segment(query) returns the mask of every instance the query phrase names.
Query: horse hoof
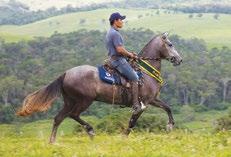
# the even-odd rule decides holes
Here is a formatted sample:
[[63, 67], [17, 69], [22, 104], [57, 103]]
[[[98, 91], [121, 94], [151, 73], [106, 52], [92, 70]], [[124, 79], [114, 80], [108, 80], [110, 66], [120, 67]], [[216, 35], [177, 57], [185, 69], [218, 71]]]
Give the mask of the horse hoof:
[[88, 130], [88, 134], [91, 140], [93, 140], [93, 139], [95, 135], [94, 131], [92, 130], [90, 130], [89, 132]]
[[131, 131], [131, 129], [129, 128], [125, 130], [123, 134], [124, 136], [128, 137]]
[[49, 141], [49, 144], [54, 144], [55, 142], [55, 138], [53, 137], [51, 137]]
[[173, 130], [173, 124], [167, 124], [166, 129], [169, 133], [170, 132]]
[[50, 143], [51, 145], [56, 143], [54, 142], [56, 141], [49, 141], [49, 145]]

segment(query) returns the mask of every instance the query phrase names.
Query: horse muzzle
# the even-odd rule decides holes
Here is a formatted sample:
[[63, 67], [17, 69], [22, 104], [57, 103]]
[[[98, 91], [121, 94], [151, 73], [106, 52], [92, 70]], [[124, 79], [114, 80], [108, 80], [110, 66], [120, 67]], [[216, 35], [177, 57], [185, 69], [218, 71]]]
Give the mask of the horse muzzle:
[[173, 63], [173, 66], [177, 66], [181, 64], [183, 60], [181, 58], [177, 58], [173, 56], [173, 57], [170, 58], [170, 62]]

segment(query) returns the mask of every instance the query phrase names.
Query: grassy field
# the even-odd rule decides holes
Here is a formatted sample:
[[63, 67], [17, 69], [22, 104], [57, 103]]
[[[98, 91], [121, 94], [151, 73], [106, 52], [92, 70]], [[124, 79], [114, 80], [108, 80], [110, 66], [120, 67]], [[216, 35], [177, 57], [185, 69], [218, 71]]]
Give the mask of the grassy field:
[[127, 138], [117, 134], [115, 135], [101, 134], [96, 136], [92, 142], [86, 135], [64, 136], [60, 137], [57, 143], [53, 145], [47, 144], [47, 138], [41, 137], [23, 137], [17, 136], [5, 137], [1, 137], [0, 150], [0, 156], [5, 157], [13, 156], [18, 157], [24, 156], [31, 157], [39, 157], [43, 156], [50, 157], [98, 157], [119, 157], [117, 156], [126, 157], [189, 157], [231, 157], [231, 132], [225, 132], [213, 134], [207, 134], [189, 133], [176, 131], [168, 134], [164, 133], [163, 134], [143, 133], [135, 133]]
[[[80, 129], [78, 133], [76, 131], [76, 126], [80, 126], [76, 122], [70, 119], [66, 119], [59, 128], [57, 136], [57, 142], [53, 145], [48, 144], [50, 134], [53, 120], [44, 120], [28, 123], [24, 123], [20, 122], [8, 125], [4, 124], [0, 124], [0, 157], [7, 157], [11, 156], [18, 157], [38, 157], [42, 156], [51, 157], [98, 157], [116, 157], [120, 156], [125, 157], [191, 157], [231, 157], [231, 131], [215, 132], [211, 131], [212, 124], [211, 122], [222, 115], [225, 115], [227, 111], [208, 111], [210, 112], [197, 113], [194, 121], [184, 124], [188, 127], [180, 130], [176, 129], [172, 132], [168, 133], [164, 130], [156, 133], [152, 132], [140, 132], [135, 129], [128, 138], [124, 136], [119, 132], [110, 134], [96, 129], [96, 137], [91, 141], [84, 131]], [[100, 119], [97, 120], [93, 117], [85, 117], [83, 119], [87, 120], [94, 126]], [[177, 124], [183, 117], [183, 116], [179, 114], [175, 115]]]
[[14, 41], [18, 40], [22, 37], [31, 38], [35, 36], [49, 36], [56, 32], [62, 33], [66, 33], [82, 29], [93, 30], [91, 29], [105, 31], [108, 29], [108, 16], [113, 12], [118, 11], [123, 14], [127, 15], [127, 21], [124, 28], [125, 29], [139, 28], [142, 27], [146, 29], [150, 29], [156, 32], [158, 31], [162, 32], [169, 31], [173, 34], [177, 34], [185, 38], [193, 38], [195, 37], [204, 39], [208, 44], [209, 47], [219, 47], [226, 46], [230, 47], [231, 43], [231, 15], [220, 14], [219, 19], [217, 20], [213, 18], [214, 14], [205, 14], [201, 17], [197, 17], [196, 13], [193, 18], [188, 18], [189, 14], [181, 13], [176, 13], [170, 12], [169, 14], [164, 12], [164, 10], [161, 10], [159, 15], [156, 14], [156, 10], [150, 9], [98, 9], [100, 10], [89, 11], [67, 14], [50, 18], [48, 19], [25, 25], [21, 26], [6, 25], [0, 26], [0, 35], [4, 33], [15, 35], [16, 39], [9, 38], [2, 36], [9, 41]]

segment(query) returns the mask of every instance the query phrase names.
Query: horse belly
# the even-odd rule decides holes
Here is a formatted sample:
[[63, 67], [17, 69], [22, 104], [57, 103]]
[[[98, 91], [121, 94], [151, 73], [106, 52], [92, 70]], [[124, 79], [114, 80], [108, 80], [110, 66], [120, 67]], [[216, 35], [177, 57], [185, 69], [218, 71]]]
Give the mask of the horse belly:
[[[97, 87], [97, 94], [96, 101], [100, 101], [111, 104], [118, 104], [122, 105], [124, 102], [123, 94], [120, 86], [118, 86], [107, 84], [103, 82], [100, 79], [99, 81], [99, 85]], [[129, 99], [128, 95], [126, 98], [127, 99], [126, 101], [130, 100]]]

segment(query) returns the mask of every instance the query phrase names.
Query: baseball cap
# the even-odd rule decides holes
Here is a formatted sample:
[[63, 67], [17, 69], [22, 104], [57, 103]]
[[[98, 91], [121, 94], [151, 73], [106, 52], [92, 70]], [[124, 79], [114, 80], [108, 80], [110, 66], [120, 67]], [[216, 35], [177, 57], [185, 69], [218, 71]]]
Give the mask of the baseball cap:
[[113, 20], [119, 19], [123, 20], [127, 17], [126, 16], [122, 16], [120, 13], [116, 12], [114, 13], [112, 13], [109, 19], [110, 22], [115, 21]]

